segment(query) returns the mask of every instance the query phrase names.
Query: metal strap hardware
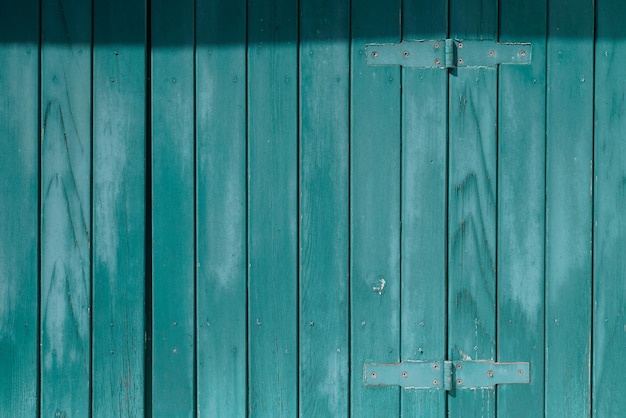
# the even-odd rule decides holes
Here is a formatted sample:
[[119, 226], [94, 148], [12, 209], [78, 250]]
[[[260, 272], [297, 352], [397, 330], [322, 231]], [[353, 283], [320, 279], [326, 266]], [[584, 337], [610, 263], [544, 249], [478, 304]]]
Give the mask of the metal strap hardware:
[[397, 65], [410, 68], [454, 68], [471, 67], [475, 68], [492, 67], [502, 64], [531, 64], [532, 45], [528, 43], [499, 43], [494, 41], [480, 40], [460, 40], [446, 39], [444, 40], [431, 40], [403, 41], [397, 44], [367, 44], [365, 48], [367, 65], [388, 66], [393, 66]]
[[457, 390], [464, 389], [490, 388], [500, 384], [519, 384], [530, 383], [530, 364], [526, 362], [499, 363], [491, 361], [462, 361], [405, 361], [394, 364], [381, 364], [365, 363], [364, 368], [364, 382], [366, 386], [400, 386], [404, 388]]

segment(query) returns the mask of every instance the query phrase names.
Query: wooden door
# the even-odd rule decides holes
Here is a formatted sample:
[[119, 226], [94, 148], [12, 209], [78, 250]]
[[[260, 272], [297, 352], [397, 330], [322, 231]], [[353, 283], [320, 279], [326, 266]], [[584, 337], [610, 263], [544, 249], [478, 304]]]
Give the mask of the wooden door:
[[[0, 0], [0, 371], [0, 417], [193, 417], [393, 417], [616, 417], [626, 408], [620, 389], [626, 340], [625, 233], [626, 119], [623, 113], [626, 6], [619, 0], [516, 0], [356, 1], [340, 0], [124, 1], [28, 0], [17, 5]], [[474, 389], [452, 381], [451, 390], [369, 385], [364, 365], [478, 360], [530, 363], [530, 383]], [[432, 59], [432, 65], [373, 65], [370, 46], [418, 40], [455, 45], [450, 69]], [[497, 42], [531, 43], [524, 64], [462, 64], [459, 42], [493, 45]]]

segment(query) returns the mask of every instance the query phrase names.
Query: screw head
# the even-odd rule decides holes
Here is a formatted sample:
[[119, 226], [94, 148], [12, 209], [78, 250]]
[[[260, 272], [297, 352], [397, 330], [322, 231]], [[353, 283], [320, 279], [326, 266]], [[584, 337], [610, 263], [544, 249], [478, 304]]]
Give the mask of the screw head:
[[408, 51], [404, 51], [403, 53], [404, 57], [408, 57], [409, 56], [409, 52]]
[[526, 51], [524, 50], [520, 50], [519, 54], [521, 57], [525, 57], [526, 55]]
[[438, 386], [439, 385], [439, 381], [436, 379], [434, 380], [432, 381], [434, 382], [432, 382], [434, 386]]
[[487, 376], [490, 378], [494, 377], [493, 376], [493, 372], [492, 370], [488, 370], [487, 372]]
[[405, 378], [409, 377], [408, 376], [408, 372], [407, 371], [403, 371], [402, 373], [402, 377]]
[[456, 364], [456, 367], [458, 370], [462, 369], [463, 365], [462, 367], [462, 364]]
[[464, 47], [464, 44], [461, 42], [458, 43], [458, 48], [461, 49]]
[[434, 46], [435, 49], [440, 49], [440, 45], [439, 43], [435, 43]]
[[442, 61], [438, 58], [437, 57], [434, 61], [436, 65], [439, 65], [441, 62]]
[[376, 51], [372, 51], [371, 56], [375, 58], [376, 56], [377, 58], [378, 54]]
[[432, 366], [434, 370], [438, 370], [439, 369], [439, 365], [435, 363], [436, 364], [432, 364], [434, 365]]
[[493, 50], [489, 50], [488, 54], [489, 54], [490, 57], [493, 57], [495, 55], [495, 51]]
[[463, 381], [462, 379], [457, 379], [456, 382], [457, 385], [462, 385]]
[[461, 65], [464, 63], [464, 59], [463, 58], [459, 58], [458, 60], [458, 64]]
[[523, 374], [524, 376], [524, 370], [520, 369], [518, 371], [518, 375], [522, 376]]
[[372, 372], [371, 374], [371, 378], [373, 379], [377, 378], [377, 374], [376, 372]]

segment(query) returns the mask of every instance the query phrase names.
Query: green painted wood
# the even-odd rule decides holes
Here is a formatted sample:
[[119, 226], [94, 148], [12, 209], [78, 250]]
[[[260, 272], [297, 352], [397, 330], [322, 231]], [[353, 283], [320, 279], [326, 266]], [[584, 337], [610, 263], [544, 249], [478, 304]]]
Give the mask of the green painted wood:
[[400, 135], [401, 122], [400, 67], [373, 67], [366, 64], [364, 46], [368, 43], [400, 42], [399, 3], [369, 2], [352, 8], [351, 84], [350, 197], [350, 245], [351, 249], [350, 318], [351, 346], [350, 411], [353, 417], [385, 417], [398, 414], [400, 407], [400, 391], [398, 387], [364, 387], [362, 368], [366, 362], [393, 363], [400, 361], [400, 184], [401, 168]]
[[248, 258], [248, 335], [249, 341], [248, 374], [249, 414], [254, 417], [277, 416], [296, 416], [298, 407], [298, 217], [298, 100], [297, 46], [298, 18], [297, 3], [277, 0], [261, 0], [248, 3]]
[[72, 0], [42, 2], [41, 99], [41, 313], [41, 416], [87, 416], [90, 410], [91, 298], [91, 130], [91, 89], [92, 77], [90, 36], [84, 36], [91, 33], [91, 4]]
[[146, 176], [146, 6], [144, 1], [100, 1], [94, 2], [93, 100], [93, 270], [92, 370], [93, 376], [92, 414], [96, 417], [114, 416], [127, 417], [144, 417], [144, 384], [145, 380], [144, 353], [145, 326], [144, 311], [145, 296]]
[[154, 417], [190, 417], [195, 415], [195, 295], [195, 149], [194, 52], [194, 1], [154, 0], [151, 5], [152, 72], [151, 76], [152, 96], [151, 100], [152, 144], [152, 309], [152, 412]]
[[300, 246], [300, 317], [299, 328], [300, 378], [299, 403], [301, 416], [347, 416], [349, 395], [348, 295], [349, 285], [348, 245], [349, 151], [349, 2], [332, 0], [310, 1], [300, 2]]
[[[496, 167], [497, 145], [496, 127], [497, 109], [497, 72], [496, 68], [480, 69], [463, 68], [452, 72], [449, 78], [449, 120], [448, 261], [448, 311], [449, 319], [448, 342], [448, 358], [452, 360], [495, 360], [496, 336], [496, 317], [495, 313], [496, 297]], [[452, 38], [469, 39], [495, 39], [497, 30], [497, 1], [482, 2], [450, 1], [450, 34]], [[491, 389], [453, 391], [448, 394], [449, 415], [461, 417], [495, 417], [495, 391]]]
[[544, 257], [545, 215], [545, 116], [546, 82], [546, 3], [542, 0], [522, 0], [514, 2], [502, 2], [500, 12], [500, 42], [532, 42], [532, 65], [502, 65], [499, 71], [498, 146], [497, 295], [497, 360], [503, 362], [521, 361], [530, 362], [531, 385], [499, 385], [497, 392], [497, 414], [504, 417], [542, 417], [544, 409]]
[[[39, 133], [37, 120], [39, 116], [39, 13], [38, 2], [28, 1], [17, 3], [0, 0], [0, 118], [0, 208], [0, 367], [3, 377], [0, 381], [0, 417], [35, 417], [38, 410], [38, 322], [39, 172]], [[18, 39], [19, 43], [9, 41], [14, 37]]]
[[[196, 160], [197, 206], [197, 335], [196, 339], [197, 361], [197, 416], [217, 417], [226, 414], [232, 417], [246, 416], [246, 369], [247, 365], [246, 326], [247, 284], [246, 247], [246, 1], [227, 2], [198, 2], [196, 12], [197, 42], [196, 59], [197, 155]], [[229, 22], [227, 27], [221, 22]]]
[[590, 416], [590, 391], [591, 287], [592, 263], [591, 256], [592, 222], [593, 96], [593, 58], [594, 8], [592, 2], [580, 1], [550, 1], [548, 12], [547, 76], [548, 94], [547, 102], [546, 245], [546, 370], [545, 416], [549, 417], [562, 415], [565, 410], [570, 416], [585, 417]]
[[[448, 77], [447, 70], [432, 70], [402, 69], [402, 189], [401, 333], [401, 360], [444, 360], [446, 356], [446, 331], [447, 327], [446, 294], [447, 221], [446, 213], [447, 167]], [[448, 1], [413, 0], [403, 2], [402, 36], [404, 40], [419, 39], [445, 39], [447, 35]], [[409, 390], [402, 391], [402, 416], [443, 417], [446, 412], [446, 392], [441, 390]]]
[[610, 417], [622, 415], [626, 409], [626, 400], [616, 388], [620, 388], [623, 383], [626, 367], [623, 362], [626, 351], [626, 290], [623, 279], [626, 274], [626, 259], [624, 255], [626, 244], [626, 225], [623, 214], [626, 203], [626, 145], [623, 139], [626, 123], [626, 118], [623, 113], [623, 99], [626, 89], [622, 72], [618, 70], [623, 62], [626, 51], [626, 34], [623, 23], [626, 13], [626, 3], [618, 1], [597, 3], [597, 37], [595, 61], [595, 122], [594, 185], [593, 304], [594, 308], [593, 315], [592, 416], [597, 417]]

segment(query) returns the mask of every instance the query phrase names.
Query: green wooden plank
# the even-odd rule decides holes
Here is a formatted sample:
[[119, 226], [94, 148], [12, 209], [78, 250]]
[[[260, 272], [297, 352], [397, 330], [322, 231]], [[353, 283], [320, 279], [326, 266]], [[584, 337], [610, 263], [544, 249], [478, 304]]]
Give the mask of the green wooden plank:
[[[447, 70], [432, 70], [404, 69], [402, 73], [402, 260], [401, 309], [401, 360], [444, 360], [446, 356], [446, 331], [447, 327], [446, 294], [447, 220], [446, 213], [447, 167], [448, 75]], [[448, 11], [448, 1], [413, 0], [403, 2], [402, 25], [404, 39], [445, 39], [447, 35]], [[402, 391], [402, 416], [443, 417], [446, 413], [446, 392], [441, 390], [409, 390]]]
[[586, 417], [590, 415], [591, 278], [592, 272], [591, 246], [593, 130], [593, 61], [594, 7], [592, 2], [559, 0], [549, 3], [547, 74], [548, 96], [547, 100], [546, 235], [546, 417], [559, 416], [565, 411], [571, 416]]
[[497, 305], [498, 318], [497, 341], [497, 357], [500, 362], [521, 361], [530, 362], [530, 385], [502, 385], [497, 388], [497, 416], [510, 417], [542, 417], [544, 409], [544, 293], [545, 175], [546, 13], [548, 8], [543, 0], [521, 0], [514, 2], [502, 2], [500, 12], [500, 42], [532, 42], [532, 65], [501, 65], [499, 78], [498, 185], [497, 264], [498, 268]]
[[353, 417], [384, 417], [396, 415], [400, 409], [400, 391], [398, 387], [365, 387], [363, 381], [363, 367], [365, 362], [392, 363], [400, 361], [400, 179], [401, 173], [400, 132], [401, 122], [400, 67], [375, 67], [367, 65], [364, 48], [367, 43], [400, 42], [399, 2], [386, 3], [371, 1], [352, 8], [351, 85], [351, 116], [350, 219], [351, 273], [350, 296], [351, 353], [350, 412]]
[[597, 33], [595, 72], [595, 107], [594, 218], [593, 273], [594, 277], [593, 292], [593, 355], [592, 408], [594, 417], [611, 417], [623, 415], [626, 408], [626, 398], [610, 388], [621, 388], [626, 370], [623, 357], [626, 353], [626, 288], [623, 283], [626, 272], [626, 260], [624, 256], [626, 245], [626, 222], [623, 215], [626, 204], [626, 144], [623, 139], [626, 128], [626, 118], [623, 113], [623, 98], [626, 93], [623, 72], [619, 69], [626, 53], [626, 34], [623, 23], [626, 16], [626, 3], [618, 0], [597, 3]]
[[197, 416], [220, 416], [241, 417], [246, 415], [247, 378], [246, 313], [247, 296], [246, 233], [246, 1], [198, 2], [196, 7], [197, 47], [196, 55], [197, 157], [197, 297]]
[[332, 0], [310, 1], [300, 2], [300, 192], [300, 349], [300, 380], [299, 403], [301, 416], [347, 416], [349, 385], [348, 307], [349, 273], [348, 256], [349, 140], [349, 2]]
[[[497, 140], [496, 132], [497, 102], [497, 72], [495, 68], [481, 69], [463, 68], [452, 72], [449, 81], [449, 124], [448, 257], [449, 279], [448, 306], [449, 323], [448, 340], [448, 359], [495, 360], [496, 318], [495, 314], [496, 292], [496, 175]], [[497, 30], [497, 1], [482, 2], [450, 1], [450, 34], [452, 38], [469, 39], [495, 39]], [[491, 389], [476, 390], [459, 390], [450, 392], [448, 398], [450, 416], [472, 416], [495, 417], [495, 391]]]
[[103, 416], [144, 417], [144, 359], [145, 245], [146, 135], [145, 131], [146, 67], [145, 32], [146, 28], [145, 1], [101, 1], [94, 1], [93, 103], [93, 285], [92, 370], [93, 376], [92, 415], [98, 417]]
[[90, 413], [90, 377], [91, 239], [91, 80], [91, 41], [84, 36], [91, 33], [91, 4], [74, 0], [42, 1], [41, 103], [41, 328], [41, 415], [48, 416], [62, 415], [85, 416]]
[[152, 411], [154, 417], [190, 417], [195, 415], [195, 292], [195, 159], [194, 42], [194, 1], [155, 0], [151, 4], [152, 72], [151, 76], [152, 94], [151, 104], [152, 142], [152, 303], [153, 310], [152, 381]]
[[3, 377], [0, 382], [0, 417], [35, 417], [38, 409], [38, 294], [39, 150], [38, 112], [39, 108], [39, 3], [34, 1], [14, 2], [0, 0], [0, 118], [0, 199], [0, 367]]
[[297, 146], [298, 141], [297, 108], [298, 79], [297, 68], [297, 27], [298, 17], [297, 4], [275, 0], [249, 1], [248, 8], [248, 125], [249, 132], [248, 143], [248, 238], [249, 264], [248, 268], [249, 294], [248, 300], [249, 336], [249, 415], [254, 416], [297, 416], [298, 395], [297, 296], [298, 271], [297, 262], [298, 197]]

